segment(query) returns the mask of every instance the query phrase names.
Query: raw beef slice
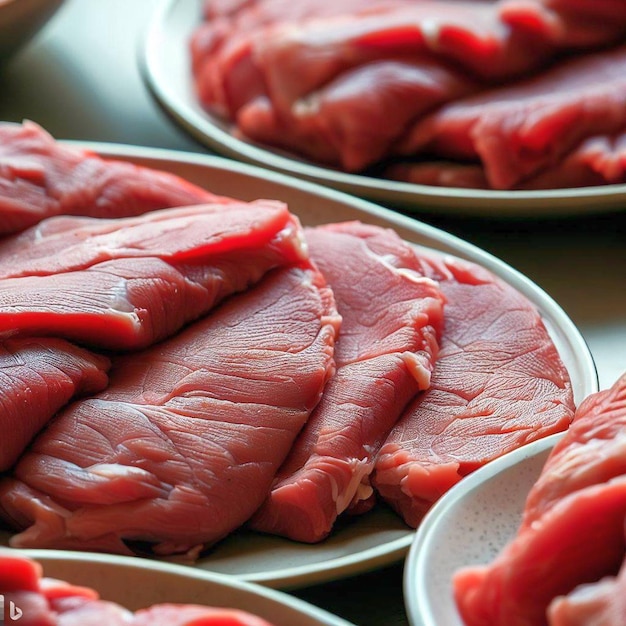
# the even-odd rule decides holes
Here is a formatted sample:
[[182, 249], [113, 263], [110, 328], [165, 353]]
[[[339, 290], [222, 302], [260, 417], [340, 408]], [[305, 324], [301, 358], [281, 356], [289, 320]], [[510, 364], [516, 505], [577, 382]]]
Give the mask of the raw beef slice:
[[622, 565], [617, 577], [608, 576], [603, 578], [598, 582], [581, 585], [565, 596], [558, 596], [550, 604], [548, 610], [548, 626], [590, 626], [594, 625], [609, 626], [623, 626], [626, 621], [626, 560]]
[[567, 428], [573, 416], [574, 406], [571, 386], [567, 372], [536, 308], [523, 295], [483, 268], [471, 263], [447, 257], [438, 257], [420, 250], [424, 274], [438, 280], [447, 301], [444, 311], [445, 324], [440, 343], [441, 347], [429, 389], [414, 400], [389, 435], [378, 455], [373, 481], [376, 490], [412, 526], [416, 526], [433, 503], [464, 476], [493, 459], [528, 442]]
[[4, 621], [5, 614], [10, 616], [9, 611], [18, 612], [19, 617], [7, 621], [19, 621], [26, 626], [223, 626], [272, 626], [268, 622], [243, 610], [196, 605], [174, 604], [161, 604], [139, 610], [135, 613], [113, 602], [101, 600], [98, 593], [93, 589], [42, 576], [42, 568], [40, 564], [16, 551], [4, 549], [0, 551], [0, 593], [4, 599], [4, 613], [0, 612], [0, 621]]
[[326, 387], [323, 398], [296, 441], [288, 457], [275, 478], [270, 494], [251, 522], [253, 528], [308, 542], [319, 541], [329, 534], [338, 515], [372, 495], [369, 479], [377, 450], [405, 406], [418, 390], [427, 388], [438, 349], [437, 338], [442, 323], [443, 299], [435, 282], [421, 274], [414, 250], [392, 231], [353, 222], [307, 229], [305, 233], [311, 255], [333, 290], [342, 319], [341, 333], [335, 352], [337, 371]]
[[[521, 190], [572, 188], [610, 184], [626, 183], [626, 130], [612, 135], [603, 135], [591, 137], [585, 140], [560, 160], [515, 187]], [[384, 176], [396, 180], [418, 184], [454, 187], [488, 189], [489, 185], [483, 167], [478, 164], [468, 164], [449, 161], [429, 162], [413, 162], [408, 161], [394, 163], [384, 170]]]
[[30, 334], [59, 336], [107, 349], [135, 349], [144, 347], [174, 333], [186, 323], [204, 314], [225, 296], [245, 289], [274, 267], [291, 263], [305, 257], [299, 223], [282, 203], [270, 201], [232, 202], [227, 210], [221, 205], [201, 205], [156, 211], [137, 217], [109, 220], [81, 217], [53, 217], [19, 235], [0, 242], [0, 277], [3, 287], [0, 293], [0, 335]]
[[340, 320], [331, 293], [319, 272], [305, 265], [272, 271], [258, 286], [230, 299], [209, 316], [146, 351], [115, 359], [109, 388], [94, 397], [76, 402], [60, 413], [20, 459], [12, 474], [0, 483], [0, 512], [8, 524], [22, 531], [10, 540], [14, 547], [51, 547], [109, 551], [129, 554], [147, 550], [159, 555], [184, 554], [192, 557], [245, 522], [262, 503], [276, 471], [285, 458], [295, 438], [321, 397], [323, 387], [333, 370], [333, 344]]
[[486, 82], [507, 79], [539, 66], [551, 52], [551, 42], [533, 32], [515, 31], [506, 25], [491, 2], [459, 2], [452, 0], [422, 1], [415, 3], [389, 3], [374, 10], [345, 15], [313, 16], [305, 20], [275, 24], [246, 33], [196, 64], [197, 85], [201, 100], [207, 108], [227, 113], [243, 134], [255, 140], [300, 150], [309, 157], [338, 164], [349, 170], [360, 170], [382, 157], [393, 141], [404, 135], [407, 125], [439, 105], [478, 89]]
[[553, 598], [570, 593], [580, 584], [596, 582], [603, 577], [616, 574], [626, 555], [624, 528], [626, 518], [626, 375], [610, 389], [591, 396], [579, 406], [571, 427], [555, 447], [528, 497], [520, 527], [516, 535], [490, 565], [465, 568], [454, 576], [454, 591], [458, 607], [468, 626], [488, 624], [512, 626], [547, 623], [546, 611]]
[[66, 147], [57, 142], [39, 126], [31, 121], [23, 124], [0, 123], [0, 235], [20, 231], [48, 217], [61, 214], [100, 217], [126, 217], [157, 209], [202, 203], [226, 201], [174, 175], [120, 161], [103, 159], [88, 150]]
[[48, 338], [7, 339], [0, 343], [0, 472], [6, 470], [14, 463], [30, 441], [58, 410], [75, 396], [98, 392], [105, 388], [108, 382], [109, 361], [106, 357], [94, 354], [60, 339]]
[[490, 186], [497, 189], [513, 188], [553, 167], [589, 137], [619, 133], [626, 127], [626, 45], [613, 49], [568, 59], [528, 79], [482, 92], [446, 105], [415, 124], [399, 151], [411, 155], [422, 152], [446, 158], [481, 161]]

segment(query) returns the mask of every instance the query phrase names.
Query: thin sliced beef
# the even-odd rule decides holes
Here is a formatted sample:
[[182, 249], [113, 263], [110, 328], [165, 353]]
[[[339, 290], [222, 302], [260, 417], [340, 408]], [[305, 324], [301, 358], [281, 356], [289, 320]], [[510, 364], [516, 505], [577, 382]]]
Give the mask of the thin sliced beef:
[[539, 519], [557, 502], [570, 494], [596, 484], [607, 482], [613, 478], [626, 474], [626, 375], [610, 389], [593, 395], [584, 400], [577, 410], [575, 419], [564, 438], [555, 446], [539, 477], [528, 496], [525, 507], [523, 525], [530, 526], [534, 521]]
[[0, 449], [0, 471], [5, 471], [14, 463], [30, 441], [60, 408], [75, 396], [98, 392], [105, 388], [108, 382], [109, 361], [106, 357], [94, 354], [60, 339], [42, 338], [7, 339], [0, 344]]
[[555, 42], [560, 49], [580, 49], [602, 47], [622, 41], [626, 30], [626, 6], [622, 0], [501, 0], [498, 4], [499, 12], [502, 18], [511, 28], [523, 30], [545, 29], [545, 24], [555, 24], [552, 31]]
[[186, 323], [199, 317], [227, 295], [245, 289], [272, 268], [298, 261], [305, 256], [299, 224], [282, 203], [266, 201], [239, 203], [232, 201], [227, 210], [221, 205], [202, 205], [156, 211], [137, 217], [109, 220], [80, 217], [61, 217], [51, 218], [17, 236], [0, 242], [0, 275], [3, 287], [0, 297], [0, 335], [31, 334], [61, 336], [91, 345], [113, 349], [135, 349], [146, 346], [174, 333]]
[[192, 604], [159, 604], [133, 612], [113, 602], [101, 600], [98, 593], [91, 588], [78, 586], [50, 578], [42, 578], [42, 569], [39, 563], [15, 551], [1, 549], [0, 554], [0, 595], [4, 600], [4, 614], [0, 614], [0, 621], [4, 621], [5, 614], [10, 615], [9, 611], [21, 611], [21, 616], [14, 620], [28, 626], [263, 626], [272, 626], [269, 622], [246, 611], [235, 609], [211, 607]]
[[535, 189], [572, 188], [599, 185], [626, 183], [626, 129], [617, 134], [591, 137], [585, 140], [556, 166], [547, 169], [522, 184], [520, 189]]
[[102, 159], [89, 151], [62, 146], [33, 121], [24, 124], [0, 123], [0, 235], [20, 231], [48, 217], [61, 214], [100, 217], [126, 217], [157, 209], [210, 202], [226, 201], [174, 175], [119, 161]]
[[624, 557], [626, 542], [624, 538], [624, 522], [626, 515], [626, 476], [621, 476], [603, 484], [595, 485], [561, 500], [530, 528], [526, 528], [502, 551], [490, 566], [468, 568], [457, 572], [454, 578], [454, 591], [457, 604], [466, 626], [522, 626], [547, 624], [546, 609], [553, 598], [568, 593], [578, 585], [595, 581], [607, 575], [615, 575]]
[[401, 142], [400, 150], [413, 154], [432, 147], [419, 142], [402, 143], [405, 132], [438, 106], [477, 91], [540, 71], [564, 52], [590, 52], [623, 40], [626, 18], [623, 7], [613, 0], [605, 3], [580, 2], [568, 3], [558, 0], [503, 0], [497, 2], [450, 0], [384, 3], [371, 0], [313, 4], [309, 2], [285, 4], [282, 0], [270, 0], [206, 9], [211, 18], [200, 25], [191, 42], [193, 67], [199, 99], [206, 108], [234, 121], [238, 132], [255, 141], [290, 149], [310, 158], [338, 166], [349, 171], [358, 171], [397, 151], [394, 142]]
[[341, 334], [334, 353], [338, 371], [326, 386], [323, 398], [296, 441], [287, 459], [276, 475], [270, 494], [251, 522], [252, 528], [307, 542], [319, 541], [329, 534], [338, 515], [372, 495], [369, 478], [377, 451], [405, 406], [418, 391], [428, 387], [437, 349], [437, 336], [442, 324], [443, 301], [436, 284], [420, 274], [413, 249], [391, 231], [354, 222], [306, 229], [306, 237], [312, 257], [333, 289], [342, 319]]
[[626, 45], [610, 50], [573, 58], [526, 80], [482, 92], [446, 105], [414, 126], [400, 150], [406, 154], [425, 152], [447, 158], [466, 160], [480, 159], [490, 186], [499, 189], [515, 188], [556, 165], [586, 139], [599, 135], [621, 133], [626, 125]]
[[[357, 14], [312, 18], [303, 21], [274, 24], [237, 38], [235, 42], [216, 54], [208, 55], [197, 71], [200, 98], [206, 107], [227, 112], [242, 132], [253, 139], [299, 149], [311, 157], [337, 163], [348, 169], [361, 169], [380, 158], [392, 141], [401, 137], [408, 123], [442, 103], [477, 89], [485, 81], [514, 77], [536, 66], [548, 56], [549, 41], [532, 33], [519, 35], [503, 23], [491, 2], [450, 0], [393, 4]], [[359, 143], [359, 134], [371, 135], [371, 119], [377, 120], [381, 145]], [[398, 101], [402, 106], [396, 120]]]
[[412, 526], [416, 526], [433, 503], [464, 476], [493, 459], [528, 442], [568, 428], [574, 413], [573, 396], [568, 374], [536, 308], [519, 292], [479, 266], [456, 259], [436, 257], [425, 251], [419, 251], [424, 273], [438, 281], [447, 301], [444, 311], [445, 326], [440, 342], [441, 347], [429, 389], [415, 399], [393, 429], [379, 452], [373, 478], [376, 490]]
[[548, 626], [622, 626], [626, 621], [626, 561], [622, 566], [617, 577], [606, 577], [597, 582], [579, 586], [573, 591], [565, 596], [558, 596], [550, 604], [548, 610]]
[[[532, 190], [569, 188], [626, 183], [626, 130], [614, 135], [594, 136], [583, 141], [560, 161], [521, 183], [516, 188], [520, 190]], [[385, 177], [395, 180], [417, 184], [467, 188], [486, 189], [490, 187], [482, 165], [457, 163], [450, 161], [437, 162], [402, 162], [391, 165], [385, 169]]]
[[406, 4], [414, 0], [343, 0], [339, 2], [320, 2], [320, 0], [301, 0], [294, 2], [287, 0], [230, 0], [220, 3], [209, 0], [203, 6], [203, 20], [193, 33], [190, 45], [194, 73], [199, 74], [199, 69], [207, 57], [223, 51], [224, 47], [236, 45], [237, 41], [265, 26], [287, 22], [298, 22], [313, 17], [317, 18], [341, 15], [350, 15], [366, 11], [387, 10], [392, 3], [397, 5]]
[[521, 524], [516, 535], [490, 565], [466, 568], [457, 573], [454, 579], [455, 598], [467, 626], [489, 623], [510, 626], [547, 623], [546, 609], [555, 597], [569, 593], [581, 584], [596, 582], [604, 576], [616, 574], [626, 555], [624, 528], [626, 517], [626, 477], [624, 458], [626, 443], [626, 375], [610, 389], [590, 396], [578, 408], [573, 424], [552, 452], [537, 482], [529, 494]]
[[383, 177], [392, 180], [414, 184], [475, 189], [488, 189], [489, 185], [484, 170], [481, 165], [460, 163], [440, 160], [441, 161], [420, 161], [416, 162], [406, 161], [395, 162], [385, 167]]
[[115, 359], [109, 388], [94, 397], [73, 403], [58, 415], [21, 458], [10, 476], [0, 484], [0, 511], [6, 522], [22, 531], [11, 539], [11, 545], [102, 550], [127, 554], [148, 549], [159, 555], [186, 554], [191, 557], [244, 523], [262, 503], [295, 438], [321, 397], [323, 387], [333, 370], [333, 344], [340, 320], [331, 293], [318, 270], [300, 266], [272, 271], [258, 286], [228, 300], [209, 316], [149, 350]]
[[37, 562], [25, 558], [16, 551], [0, 548], [0, 590], [4, 592], [21, 591], [37, 591], [42, 572], [42, 568]]
[[276, 145], [305, 154], [312, 153], [317, 160], [341, 164], [346, 170], [357, 171], [383, 158], [390, 150], [393, 143], [402, 136], [413, 120], [433, 110], [436, 106], [474, 91], [476, 85], [455, 68], [427, 55], [417, 58], [408, 56], [378, 60], [345, 71], [295, 104], [289, 116], [281, 115], [268, 98], [257, 99], [240, 110], [237, 117], [238, 128], [245, 135], [263, 143]]

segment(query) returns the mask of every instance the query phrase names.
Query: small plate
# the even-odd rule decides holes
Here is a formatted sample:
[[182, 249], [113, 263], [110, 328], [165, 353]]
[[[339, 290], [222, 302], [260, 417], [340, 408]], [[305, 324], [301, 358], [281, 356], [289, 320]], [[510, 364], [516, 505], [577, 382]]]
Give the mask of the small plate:
[[[426, 224], [360, 199], [298, 179], [218, 157], [159, 149], [97, 143], [67, 142], [72, 145], [110, 157], [170, 172], [219, 194], [244, 199], [269, 198], [285, 201], [305, 226], [353, 219], [393, 229], [405, 240], [481, 264], [527, 296], [537, 307], [570, 375], [576, 403], [598, 389], [597, 373], [588, 347], [574, 324], [554, 300], [530, 280], [497, 258], [462, 240]], [[221, 542], [197, 564], [197, 568], [231, 575], [272, 587], [295, 588], [366, 572], [402, 560], [409, 550], [415, 533], [391, 510], [381, 506], [368, 513], [342, 522], [329, 538], [316, 545], [302, 544], [285, 539], [243, 531], [236, 532]], [[0, 543], [9, 538], [0, 534]]]
[[487, 217], [549, 217], [562, 215], [595, 213], [625, 207], [626, 185], [611, 185], [585, 188], [536, 191], [491, 191], [438, 187], [404, 183], [347, 173], [317, 165], [295, 155], [242, 140], [233, 136], [230, 124], [206, 112], [200, 105], [194, 92], [189, 51], [190, 38], [201, 19], [201, 0], [161, 0], [149, 22], [140, 55], [143, 78], [156, 98], [175, 120], [200, 141], [220, 154], [317, 182], [376, 201], [422, 211]]
[[405, 605], [411, 626], [464, 626], [456, 607], [452, 591], [452, 576], [460, 567], [490, 563], [515, 534], [521, 521], [525, 501], [529, 491], [537, 479], [552, 448], [563, 434], [556, 434], [534, 442], [493, 461], [462, 480], [445, 495], [439, 501], [426, 516], [417, 532], [407, 558], [404, 573], [404, 591]]
[[131, 610], [136, 610], [163, 603], [197, 604], [240, 609], [261, 617], [276, 626], [352, 626], [349, 622], [287, 594], [237, 580], [231, 577], [173, 564], [154, 562], [131, 557], [50, 550], [25, 550], [20, 552], [36, 560], [43, 566], [44, 576], [60, 579], [71, 583], [90, 587], [98, 592], [102, 599], [115, 602]]

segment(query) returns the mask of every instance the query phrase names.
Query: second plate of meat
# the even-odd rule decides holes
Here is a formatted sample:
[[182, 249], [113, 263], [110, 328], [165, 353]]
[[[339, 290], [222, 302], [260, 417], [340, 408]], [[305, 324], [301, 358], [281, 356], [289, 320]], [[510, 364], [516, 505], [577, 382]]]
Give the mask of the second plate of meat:
[[[626, 53], [614, 24], [626, 20], [621, 7], [617, 16], [558, 17], [565, 22], [557, 27], [544, 15], [519, 15], [512, 2], [476, 3], [465, 12], [439, 14], [435, 3], [381, 3], [371, 0], [335, 4], [301, 3], [283, 17], [282, 4], [271, 0], [241, 5], [229, 16], [226, 4], [203, 23], [202, 1], [163, 0], [149, 23], [141, 57], [144, 78], [157, 99], [191, 134], [221, 154], [325, 184], [376, 201], [429, 211], [489, 216], [542, 216], [592, 212], [620, 208], [625, 189], [623, 106], [612, 104], [623, 95], [622, 79]], [[579, 51], [569, 19], [604, 25], [606, 42], [615, 42], [616, 48], [596, 52], [596, 31], [587, 32], [586, 48]], [[433, 35], [417, 32], [421, 23], [438, 25], [437, 52], [425, 68], [411, 60]], [[544, 77], [554, 55], [561, 51], [580, 52], [567, 67], [558, 64]], [[466, 72], [477, 79], [471, 85], [449, 65], [461, 55], [468, 66]], [[483, 46], [487, 36], [476, 36], [469, 24], [484, 23], [498, 50]], [[527, 83], [516, 80], [500, 89], [501, 75], [515, 76], [517, 72], [532, 74]], [[535, 120], [515, 129], [505, 120], [515, 102], [515, 120]], [[594, 114], [585, 117], [582, 101], [590, 92]], [[425, 111], [412, 111], [410, 102], [430, 103]], [[198, 69], [205, 50], [211, 67]], [[407, 108], [388, 104], [400, 95]], [[317, 68], [313, 60], [334, 58]], [[541, 34], [524, 30], [542, 24]], [[372, 98], [372, 81], [382, 93]], [[589, 86], [589, 76], [597, 77], [598, 86]], [[198, 93], [205, 93], [208, 104], [202, 105]], [[498, 141], [480, 141], [481, 133]], [[510, 42], [502, 33], [516, 31]], [[528, 37], [533, 43], [516, 50]], [[606, 83], [618, 94], [605, 92]], [[194, 54], [190, 46], [195, 34]]]
[[[0, 303], [0, 326], [21, 331], [4, 342], [3, 364], [16, 394], [41, 393], [47, 402], [32, 403], [28, 419], [8, 404], [2, 418], [14, 434], [1, 449], [0, 516], [11, 531], [3, 536], [15, 547], [95, 550], [181, 560], [198, 567], [277, 587], [294, 587], [365, 571], [399, 560], [406, 554], [420, 520], [434, 501], [474, 469], [524, 444], [567, 428], [577, 402], [598, 388], [594, 365], [585, 341], [561, 308], [535, 284], [496, 258], [437, 229], [333, 190], [215, 157], [103, 144], [60, 144], [34, 124], [2, 126], [5, 141], [33, 154], [15, 163], [5, 203], [13, 209], [0, 224], [5, 234], [0, 254], [6, 296]], [[41, 195], [42, 176], [51, 195]]]

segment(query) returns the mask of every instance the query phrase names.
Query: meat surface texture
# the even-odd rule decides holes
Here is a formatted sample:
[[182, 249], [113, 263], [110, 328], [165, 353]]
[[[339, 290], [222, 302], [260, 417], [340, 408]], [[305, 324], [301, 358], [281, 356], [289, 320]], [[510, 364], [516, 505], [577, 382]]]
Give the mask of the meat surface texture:
[[414, 528], [432, 504], [464, 476], [493, 459], [528, 442], [568, 428], [574, 413], [574, 402], [568, 374], [536, 308], [518, 291], [477, 265], [452, 258], [437, 258], [425, 251], [418, 250], [424, 274], [438, 281], [447, 302], [444, 309], [445, 324], [440, 343], [440, 350], [429, 389], [416, 397], [392, 430], [378, 454], [373, 480], [376, 491]]
[[18, 232], [48, 217], [61, 214], [111, 218], [132, 216], [156, 209], [210, 202], [226, 201], [174, 175], [119, 161], [102, 159], [90, 151], [67, 147], [57, 142], [39, 126], [30, 121], [23, 124], [0, 123], [0, 235]]
[[412, 248], [391, 231], [354, 222], [305, 229], [310, 254], [332, 288], [343, 321], [335, 352], [337, 371], [326, 387], [322, 400], [303, 429], [275, 478], [270, 494], [252, 520], [252, 528], [307, 542], [319, 541], [329, 534], [338, 516], [347, 509], [369, 499], [372, 494], [369, 478], [377, 451], [407, 403], [420, 390], [428, 387], [438, 348], [437, 337], [442, 325], [443, 299], [435, 282], [423, 276]]
[[462, 160], [480, 160], [488, 182], [493, 188], [506, 189], [522, 185], [524, 181], [559, 163], [584, 140], [597, 135], [618, 133], [626, 127], [626, 45], [611, 50], [566, 61], [535, 77], [491, 90], [448, 104], [415, 125], [410, 132], [402, 150], [410, 155], [420, 150], [430, 154]]
[[[5, 614], [10, 618], [6, 621], [17, 621], [28, 626], [272, 626], [269, 622], [246, 611], [189, 604], [159, 604], [133, 612], [113, 602], [101, 600], [98, 593], [91, 588], [78, 586], [54, 579], [42, 577], [42, 569], [39, 563], [15, 551], [2, 549], [0, 553], [0, 593], [4, 599], [2, 606], [4, 610], [0, 615], [0, 621], [4, 621]], [[19, 616], [12, 619], [10, 611], [19, 612]]]
[[[516, 535], [490, 565], [465, 568], [454, 576], [454, 591], [458, 607], [468, 626], [490, 624], [511, 626], [548, 623], [547, 609], [554, 599], [552, 618], [556, 624], [570, 624], [563, 616], [579, 601], [591, 607], [596, 593], [599, 599], [596, 608], [610, 612], [610, 602], [617, 610], [620, 605], [619, 596], [608, 603], [606, 583], [598, 583], [604, 577], [616, 575], [626, 553], [624, 529], [626, 518], [626, 467], [624, 451], [626, 444], [626, 375], [610, 389], [590, 396], [578, 408], [571, 427], [555, 447], [528, 497], [521, 524]], [[589, 582], [599, 584], [594, 591], [574, 591], [571, 600], [554, 600]], [[608, 624], [623, 623], [624, 614], [619, 622], [584, 622]]]
[[[622, 0], [417, 0], [342, 0], [335, 2], [265, 0], [225, 2], [206, 2], [203, 16], [190, 41], [192, 68], [198, 99], [209, 112], [232, 121], [235, 136], [287, 150], [316, 162], [352, 172], [397, 177], [388, 166], [397, 157], [408, 156], [420, 163], [435, 156], [452, 157], [459, 166], [466, 160], [483, 161], [488, 188], [515, 189], [534, 176], [557, 165], [584, 141], [600, 133], [622, 131], [626, 125], [603, 109], [615, 89], [613, 112], [625, 108], [618, 93], [623, 63], [613, 54], [603, 61], [609, 47], [625, 43], [626, 13]], [[443, 116], [434, 136], [430, 117], [461, 101], [491, 93], [506, 100], [499, 111], [487, 110], [463, 139], [455, 137], [455, 121]], [[529, 81], [543, 81], [552, 95], [545, 103], [528, 103]], [[404, 171], [404, 180], [435, 184], [432, 170]], [[558, 73], [570, 66], [570, 55], [582, 66], [571, 70], [567, 83], [580, 74], [577, 84], [564, 85]], [[568, 182], [559, 175], [544, 177], [540, 184], [557, 187]], [[589, 106], [587, 83], [605, 86]], [[455, 177], [456, 186], [478, 187], [473, 177]], [[575, 186], [611, 183], [611, 179], [589, 178]]]
[[[202, 103], [228, 113], [244, 134], [253, 139], [294, 147], [317, 159], [337, 163], [350, 170], [361, 169], [379, 159], [405, 130], [408, 123], [441, 104], [477, 89], [482, 81], [496, 80], [521, 74], [545, 58], [547, 50], [541, 38], [525, 30], [519, 35], [504, 24], [491, 2], [446, 0], [422, 0], [415, 3], [388, 3], [350, 14], [312, 15], [303, 20], [274, 22], [235, 38], [235, 42], [195, 60], [198, 89]], [[372, 137], [372, 119], [384, 126]], [[366, 144], [360, 134], [370, 140]]]
[[299, 224], [283, 203], [266, 201], [233, 203], [226, 209], [221, 205], [201, 205], [156, 211], [137, 217], [110, 220], [81, 217], [62, 217], [50, 218], [19, 235], [0, 241], [0, 276], [3, 288], [0, 294], [0, 336], [35, 335], [60, 336], [100, 348], [129, 350], [145, 347], [174, 333], [186, 323], [198, 318], [229, 294], [241, 291], [257, 281], [271, 268], [295, 262], [305, 257]]
[[108, 382], [109, 361], [106, 357], [94, 354], [60, 339], [42, 338], [7, 339], [0, 344], [0, 374], [2, 383], [0, 389], [0, 471], [5, 471], [11, 467], [32, 439], [57, 411], [75, 396], [98, 392], [105, 388]]
[[6, 522], [22, 531], [11, 538], [12, 546], [70, 548], [128, 553], [149, 551], [158, 555], [186, 555], [190, 558], [243, 524], [262, 503], [278, 468], [286, 457], [295, 438], [320, 399], [326, 381], [333, 372], [333, 346], [340, 321], [332, 294], [319, 271], [305, 265], [270, 272], [258, 286], [230, 299], [211, 314], [149, 350], [114, 359], [109, 388], [97, 395], [74, 403], [60, 413], [20, 459], [11, 474], [0, 483], [0, 510]]
[[[584, 187], [601, 185], [626, 183], [626, 132], [622, 131], [611, 135], [598, 135], [587, 138], [560, 160], [516, 185], [516, 190], [531, 190]], [[420, 162], [400, 161], [386, 168], [384, 175], [390, 179], [417, 184], [482, 189], [491, 188], [482, 165], [469, 163], [463, 164], [452, 161], [428, 161]]]
[[622, 626], [626, 619], [626, 564], [623, 564], [617, 577], [607, 576], [597, 582], [579, 586], [568, 595], [556, 597], [550, 604], [548, 610], [548, 626], [588, 626], [592, 625], [605, 626]]

